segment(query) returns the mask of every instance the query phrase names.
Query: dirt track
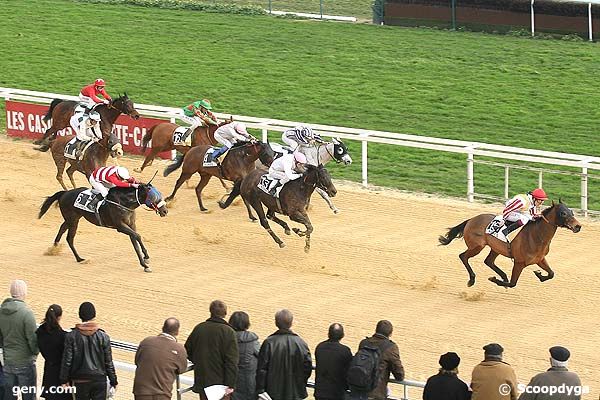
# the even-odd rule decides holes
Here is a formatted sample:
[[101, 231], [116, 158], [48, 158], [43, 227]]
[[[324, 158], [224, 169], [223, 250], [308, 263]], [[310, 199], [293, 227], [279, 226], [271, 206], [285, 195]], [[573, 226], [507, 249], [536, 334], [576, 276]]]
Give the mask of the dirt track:
[[[464, 250], [464, 243], [458, 240], [446, 247], [437, 247], [437, 236], [472, 215], [499, 209], [478, 204], [388, 192], [365, 191], [353, 185], [340, 185], [336, 203], [343, 211], [335, 217], [317, 196], [310, 214], [315, 228], [310, 254], [303, 253], [303, 238], [285, 236], [278, 226], [271, 224], [288, 246], [280, 250], [260, 225], [248, 222], [242, 203], [222, 212], [215, 201], [224, 192], [217, 180], [210, 182], [204, 199], [210, 213], [199, 213], [193, 190], [181, 190], [166, 219], [149, 212], [138, 211], [138, 228], [150, 252], [153, 274], [143, 274], [127, 236], [81, 222], [75, 242], [80, 254], [91, 262], [77, 265], [65, 242], [60, 255], [45, 255], [62, 220], [59, 211], [53, 207], [42, 220], [35, 219], [43, 198], [59, 190], [51, 155], [35, 152], [28, 142], [14, 142], [1, 137], [0, 142], [0, 192], [3, 244], [0, 248], [0, 287], [15, 278], [26, 279], [30, 288], [29, 302], [40, 320], [50, 302], [61, 304], [66, 312], [63, 326], [73, 326], [79, 303], [88, 299], [96, 304], [100, 321], [113, 338], [134, 342], [158, 331], [165, 317], [173, 315], [181, 318], [183, 340], [196, 323], [207, 318], [208, 303], [217, 297], [226, 301], [231, 311], [244, 310], [250, 314], [253, 329], [263, 338], [274, 330], [273, 313], [283, 307], [289, 308], [295, 313], [295, 329], [312, 347], [325, 338], [329, 323], [341, 321], [347, 331], [344, 341], [354, 349], [361, 338], [371, 334], [378, 319], [390, 319], [395, 327], [393, 338], [399, 345], [408, 378], [421, 381], [437, 371], [439, 353], [456, 350], [462, 358], [461, 376], [469, 381], [471, 368], [482, 359], [482, 345], [495, 340], [506, 348], [505, 359], [515, 367], [519, 380], [526, 383], [532, 375], [547, 368], [548, 347], [561, 343], [572, 351], [571, 366], [595, 394], [583, 398], [598, 398], [600, 355], [595, 347], [600, 341], [598, 242], [600, 224], [582, 219], [583, 229], [579, 234], [560, 229], [552, 244], [549, 260], [556, 273], [555, 279], [541, 284], [528, 267], [515, 290], [501, 289], [486, 280], [493, 273], [482, 264], [484, 253], [472, 262], [479, 279], [473, 288], [466, 289], [467, 275], [456, 255]], [[158, 177], [155, 182], [165, 196], [169, 194], [179, 173], [167, 178]], [[132, 170], [141, 160], [125, 159], [121, 162]], [[510, 273], [509, 261], [503, 258], [498, 264]], [[148, 179], [155, 170], [152, 166], [141, 178]], [[120, 391], [120, 398], [129, 398], [128, 388]], [[75, 175], [82, 187], [86, 183], [82, 175]], [[163, 164], [155, 162], [162, 172]]]

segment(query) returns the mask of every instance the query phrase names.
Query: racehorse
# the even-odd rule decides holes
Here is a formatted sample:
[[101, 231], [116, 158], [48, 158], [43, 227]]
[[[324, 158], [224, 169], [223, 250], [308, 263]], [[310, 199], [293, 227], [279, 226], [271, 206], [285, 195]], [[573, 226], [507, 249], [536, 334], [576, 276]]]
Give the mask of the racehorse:
[[142, 139], [142, 154], [145, 153], [150, 140], [152, 140], [152, 147], [146, 156], [141, 167], [134, 170], [141, 173], [145, 167], [151, 165], [157, 154], [165, 151], [176, 150], [183, 154], [187, 153], [192, 147], [200, 145], [214, 145], [218, 143], [214, 138], [214, 133], [219, 127], [232, 122], [232, 118], [217, 125], [210, 124], [208, 127], [204, 126], [197, 127], [192, 134], [192, 141], [191, 146], [179, 145], [175, 145], [173, 138], [174, 130], [180, 126], [169, 122], [160, 123], [151, 127]]
[[50, 143], [51, 153], [57, 168], [57, 173], [56, 178], [64, 190], [68, 190], [63, 180], [63, 174], [67, 161], [70, 165], [66, 172], [74, 189], [77, 188], [73, 177], [74, 172], [78, 171], [89, 177], [96, 168], [106, 165], [109, 154], [112, 158], [123, 155], [122, 146], [117, 137], [113, 132], [108, 134], [103, 134], [103, 138], [97, 142], [90, 145], [84, 154], [81, 160], [77, 160], [65, 157], [64, 153], [66, 145], [74, 136], [67, 136], [59, 137]]
[[[491, 249], [484, 263], [498, 274], [503, 280], [493, 277], [488, 279], [500, 286], [509, 287], [515, 287], [522, 271], [528, 265], [536, 264], [545, 271], [546, 276], [539, 271], [534, 272], [541, 282], [554, 278], [554, 274], [545, 257], [549, 251], [550, 243], [556, 232], [558, 227], [568, 228], [575, 233], [581, 231], [581, 226], [571, 210], [560, 200], [558, 204], [552, 202], [552, 206], [544, 210], [540, 218], [525, 225], [510, 244], [504, 242], [497, 238], [485, 233], [486, 228], [496, 215], [490, 214], [481, 214], [449, 229], [446, 235], [438, 237], [440, 244], [447, 245], [455, 238], [463, 236], [468, 249], [458, 256], [469, 273], [468, 287], [473, 286], [475, 282], [475, 274], [468, 262], [470, 258], [476, 256], [488, 245]], [[494, 262], [499, 254], [512, 259], [514, 261], [510, 282], [507, 276]]]
[[[328, 196], [335, 197], [337, 191], [328, 172], [322, 165], [316, 166], [305, 164], [306, 170], [301, 178], [286, 183], [281, 190], [278, 198], [273, 197], [257, 187], [261, 177], [268, 172], [258, 169], [251, 172], [241, 181], [241, 195], [247, 205], [249, 204], [257, 213], [262, 227], [268, 232], [279, 247], [283, 248], [285, 244], [270, 228], [267, 218], [275, 222], [284, 228], [285, 234], [290, 235], [291, 231], [287, 223], [277, 217], [276, 213], [287, 215], [291, 220], [303, 224], [306, 228], [306, 232], [294, 227], [293, 231], [299, 236], [305, 236], [305, 252], [310, 251], [310, 238], [313, 228], [307, 213], [308, 202], [315, 188], [320, 188], [327, 192]], [[268, 207], [266, 216], [262, 205]], [[254, 218], [248, 208], [249, 218]]]
[[[60, 99], [54, 99], [51, 103], [50, 107], [44, 118], [45, 122], [52, 118], [52, 126], [46, 130], [42, 138], [34, 142], [34, 144], [40, 144], [39, 151], [47, 151], [50, 146], [48, 142], [54, 140], [57, 131], [61, 130], [70, 126], [70, 120], [74, 113], [76, 106], [80, 104], [78, 101], [68, 101]], [[114, 99], [107, 104], [100, 104], [93, 109], [100, 114], [101, 118], [100, 126], [103, 134], [107, 134], [111, 132], [114, 123], [121, 113], [128, 115], [135, 120], [139, 119], [140, 115], [134, 107], [133, 103], [125, 92], [125, 94]]]
[[135, 209], [143, 204], [152, 209], [162, 217], [166, 216], [168, 211], [159, 191], [149, 183], [141, 185], [137, 188], [114, 188], [109, 191], [105, 204], [101, 205], [98, 211], [99, 219], [94, 213], [81, 210], [74, 206], [75, 201], [86, 188], [79, 188], [66, 191], [60, 191], [49, 197], [42, 204], [38, 217], [41, 218], [55, 201], [58, 201], [59, 207], [64, 220], [54, 240], [54, 246], [58, 246], [61, 237], [67, 231], [67, 241], [78, 263], [84, 261], [77, 252], [74, 246], [74, 238], [76, 234], [79, 220], [83, 217], [94, 225], [112, 228], [129, 236], [140, 263], [145, 272], [151, 272], [148, 262], [149, 256], [140, 236], [136, 231], [135, 214]]
[[203, 189], [208, 183], [212, 176], [227, 180], [234, 182], [234, 189], [239, 188], [242, 178], [255, 168], [255, 162], [258, 158], [264, 165], [269, 165], [273, 162], [274, 153], [269, 144], [257, 141], [255, 142], [238, 142], [230, 149], [220, 166], [204, 167], [203, 164], [206, 152], [212, 147], [203, 145], [191, 148], [183, 157], [167, 167], [164, 172], [164, 176], [167, 176], [183, 164], [182, 170], [181, 174], [176, 183], [172, 193], [165, 199], [168, 201], [172, 200], [180, 186], [194, 174], [198, 173], [201, 178], [195, 189], [200, 210], [207, 211], [202, 202], [201, 193]]

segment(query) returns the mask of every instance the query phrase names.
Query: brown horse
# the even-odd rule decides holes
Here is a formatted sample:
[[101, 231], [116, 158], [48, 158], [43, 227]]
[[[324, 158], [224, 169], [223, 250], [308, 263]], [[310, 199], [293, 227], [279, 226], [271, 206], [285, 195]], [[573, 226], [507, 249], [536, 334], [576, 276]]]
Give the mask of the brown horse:
[[[285, 245], [282, 240], [272, 231], [267, 220], [270, 219], [284, 228], [285, 234], [290, 235], [291, 231], [287, 223], [277, 217], [276, 213], [287, 215], [291, 220], [303, 224], [306, 228], [306, 232], [294, 227], [293, 231], [299, 236], [305, 236], [305, 252], [310, 251], [310, 239], [313, 228], [307, 212], [307, 208], [310, 197], [316, 188], [322, 189], [331, 197], [335, 197], [337, 191], [328, 172], [322, 165], [316, 166], [305, 164], [306, 170], [303, 177], [286, 183], [281, 190], [278, 199], [266, 193], [257, 186], [261, 178], [268, 171], [257, 169], [251, 172], [241, 181], [241, 195], [246, 205], [250, 205], [257, 213], [262, 227], [270, 234], [273, 239], [282, 249]], [[249, 208], [248, 208], [249, 218], [254, 219]], [[267, 206], [267, 215], [264, 211], [263, 205]]]
[[[75, 101], [67, 101], [60, 99], [54, 99], [51, 103], [48, 111], [44, 117], [45, 122], [52, 118], [52, 126], [46, 130], [42, 138], [33, 143], [42, 145], [38, 150], [47, 151], [50, 146], [48, 142], [54, 140], [57, 132], [70, 126], [70, 120], [73, 115], [75, 109], [79, 102]], [[107, 105], [101, 104], [94, 108], [101, 115], [101, 120], [100, 124], [103, 134], [109, 134], [112, 130], [113, 124], [121, 113], [128, 115], [135, 120], [139, 119], [140, 115], [134, 107], [133, 103], [125, 92], [125, 94], [114, 99]]]
[[163, 176], [167, 176], [183, 164], [181, 175], [178, 179], [171, 195], [166, 198], [166, 201], [171, 201], [182, 184], [190, 178], [193, 174], [198, 173], [201, 178], [195, 189], [200, 210], [207, 211], [202, 202], [201, 193], [203, 189], [208, 183], [213, 176], [236, 183], [235, 187], [239, 187], [239, 182], [251, 171], [255, 168], [255, 162], [258, 158], [264, 164], [269, 166], [272, 162], [274, 157], [274, 153], [269, 144], [260, 142], [238, 142], [231, 148], [220, 166], [210, 167], [204, 167], [203, 162], [206, 152], [212, 147], [203, 145], [197, 146], [190, 149], [183, 158], [177, 160], [166, 168]]
[[169, 122], [160, 123], [151, 127], [142, 139], [142, 154], [145, 153], [149, 143], [152, 139], [152, 147], [150, 151], [146, 156], [141, 167], [134, 170], [137, 172], [142, 172], [144, 168], [151, 165], [155, 157], [160, 153], [166, 151], [176, 150], [183, 154], [187, 153], [192, 147], [200, 145], [216, 145], [217, 141], [214, 138], [214, 133], [219, 127], [232, 122], [232, 118], [217, 125], [201, 126], [197, 127], [192, 134], [192, 142], [191, 146], [175, 145], [173, 139], [174, 130], [180, 126]]
[[[580, 231], [581, 226], [571, 210], [560, 201], [543, 211], [540, 218], [525, 225], [510, 244], [505, 243], [497, 238], [485, 233], [486, 228], [495, 216], [491, 214], [481, 214], [449, 229], [447, 235], [438, 237], [440, 244], [447, 245], [455, 238], [463, 236], [468, 249], [458, 256], [469, 273], [468, 286], [473, 286], [475, 282], [475, 274], [468, 262], [470, 258], [476, 256], [488, 245], [491, 249], [484, 263], [498, 274], [503, 280], [493, 277], [488, 279], [500, 286], [509, 287], [515, 287], [523, 269], [529, 265], [536, 264], [545, 271], [546, 276], [539, 271], [534, 272], [538, 279], [542, 282], [553, 278], [554, 274], [545, 257], [549, 251], [550, 243], [555, 234], [558, 227], [564, 227], [576, 233]], [[498, 255], [512, 258], [514, 262], [510, 282], [506, 275], [494, 262]]]

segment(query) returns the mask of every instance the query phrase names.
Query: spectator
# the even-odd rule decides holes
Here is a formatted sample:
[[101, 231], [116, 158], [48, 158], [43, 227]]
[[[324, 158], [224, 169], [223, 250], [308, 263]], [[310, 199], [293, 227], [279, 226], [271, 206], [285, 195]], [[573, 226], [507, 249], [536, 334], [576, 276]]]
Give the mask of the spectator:
[[502, 357], [504, 349], [500, 344], [492, 343], [483, 347], [484, 351], [484, 360], [473, 369], [471, 385], [472, 393], [472, 400], [517, 400], [517, 380], [516, 375], [513, 369], [509, 364], [502, 361]]
[[346, 382], [346, 377], [349, 365], [352, 359], [352, 354], [350, 348], [340, 343], [340, 341], [344, 336], [344, 330], [342, 324], [335, 323], [329, 326], [328, 340], [324, 341], [317, 345], [315, 352], [316, 368], [314, 397], [318, 400], [344, 400], [348, 386]]
[[386, 320], [382, 320], [377, 323], [375, 334], [371, 337], [363, 339], [359, 345], [359, 349], [364, 346], [373, 346], [378, 348], [381, 354], [378, 373], [378, 381], [375, 389], [368, 394], [368, 397], [378, 400], [385, 400], [388, 396], [388, 389], [387, 384], [389, 380], [390, 372], [398, 380], [404, 380], [405, 372], [400, 358], [398, 346], [394, 342], [389, 339], [393, 331], [393, 326], [391, 322]]
[[256, 379], [257, 392], [259, 396], [265, 392], [274, 400], [296, 400], [303, 399], [308, 396], [306, 388], [307, 382], [312, 372], [312, 363], [310, 351], [306, 343], [298, 335], [291, 331], [293, 316], [289, 310], [279, 310], [275, 315], [275, 323], [278, 329], [275, 333], [266, 338], [260, 349]]
[[226, 385], [225, 397], [229, 397], [236, 387], [238, 368], [238, 349], [236, 337], [234, 331], [224, 318], [227, 314], [227, 308], [224, 302], [215, 299], [210, 305], [210, 318], [195, 327], [185, 344], [189, 359], [193, 362], [195, 379], [193, 391], [199, 394], [201, 400], [206, 400], [205, 388], [215, 385]]
[[116, 389], [118, 383], [113, 362], [109, 336], [100, 328], [95, 320], [96, 312], [94, 305], [89, 302], [83, 302], [79, 308], [79, 316], [82, 322], [76, 325], [74, 329], [66, 334], [60, 374], [60, 384], [70, 384], [75, 387], [76, 393], [75, 400], [105, 400], [107, 391], [107, 377], [112, 389]]
[[72, 395], [67, 393], [56, 393], [56, 388], [61, 385], [59, 377], [64, 348], [64, 344], [66, 333], [61, 327], [60, 322], [62, 315], [62, 309], [60, 305], [52, 304], [46, 312], [44, 320], [36, 332], [39, 349], [45, 360], [42, 384], [44, 391], [41, 396], [48, 400], [72, 400]]
[[439, 373], [429, 378], [426, 383], [423, 393], [423, 400], [467, 400], [471, 399], [471, 393], [467, 384], [458, 378], [458, 366], [460, 363], [460, 358], [455, 352], [450, 352], [442, 355], [439, 360], [440, 367]]
[[[22, 280], [13, 280], [10, 286], [11, 297], [4, 300], [0, 308], [0, 346], [3, 350], [4, 364], [3, 368], [5, 384], [5, 399], [17, 399], [13, 388], [26, 386], [31, 387], [37, 387], [36, 367], [35, 363], [38, 352], [36, 333], [36, 321], [33, 313], [24, 302], [27, 295], [27, 284]], [[22, 400], [35, 400], [35, 393], [22, 393]]]
[[[570, 393], [556, 393], [552, 395], [549, 393], [543, 393], [541, 387], [553, 387], [558, 388], [564, 385], [567, 388], [581, 387], [581, 382], [576, 373], [568, 371], [568, 360], [570, 356], [569, 350], [561, 346], [555, 346], [549, 349], [551, 368], [544, 372], [537, 375], [532, 378], [528, 385], [531, 390], [531, 394], [527, 391], [523, 392], [518, 400], [566, 400], [581, 399], [581, 393], [574, 390]], [[532, 389], [537, 386], [539, 389]]]
[[233, 395], [233, 400], [252, 400], [256, 399], [256, 374], [259, 350], [260, 348], [258, 337], [255, 333], [248, 331], [250, 324], [248, 313], [237, 311], [230, 316], [229, 323], [235, 331], [239, 351], [238, 370], [238, 375], [236, 389]]
[[179, 374], [186, 372], [187, 368], [187, 353], [183, 345], [178, 343], [176, 338], [179, 334], [180, 322], [175, 318], [169, 318], [164, 321], [161, 334], [145, 338], [138, 347], [135, 357], [136, 369], [133, 388], [133, 393], [136, 400], [170, 400], [172, 396], [173, 384]]

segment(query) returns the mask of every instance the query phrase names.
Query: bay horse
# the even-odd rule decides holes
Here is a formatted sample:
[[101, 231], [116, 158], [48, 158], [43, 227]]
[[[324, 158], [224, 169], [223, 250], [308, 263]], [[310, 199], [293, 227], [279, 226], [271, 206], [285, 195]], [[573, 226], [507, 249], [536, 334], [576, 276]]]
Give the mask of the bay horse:
[[[35, 141], [34, 144], [42, 145], [37, 149], [43, 151], [47, 151], [50, 146], [49, 141], [53, 141], [58, 131], [70, 127], [70, 120], [74, 113], [76, 107], [81, 102], [69, 100], [54, 99], [43, 119], [46, 121], [52, 119], [52, 126], [48, 128], [41, 139]], [[128, 115], [135, 120], [140, 119], [140, 114], [135, 110], [133, 102], [129, 98], [126, 92], [124, 95], [118, 97], [109, 102], [109, 104], [100, 104], [93, 109], [100, 114], [101, 118], [100, 124], [101, 130], [104, 134], [110, 133], [114, 123], [121, 113]]]
[[201, 126], [197, 127], [192, 134], [192, 142], [191, 146], [175, 145], [173, 139], [174, 130], [181, 126], [168, 122], [159, 123], [150, 128], [142, 139], [142, 154], [146, 153], [150, 140], [152, 140], [152, 147], [147, 155], [146, 155], [141, 167], [134, 169], [137, 172], [142, 172], [144, 168], [151, 165], [155, 157], [160, 153], [166, 151], [176, 150], [183, 154], [187, 153], [192, 147], [200, 145], [214, 145], [218, 144], [214, 137], [215, 131], [221, 126], [231, 123], [234, 120], [231, 118], [217, 125]]
[[[472, 257], [476, 256], [488, 245], [491, 249], [484, 263], [498, 274], [503, 279], [501, 280], [494, 276], [488, 279], [502, 287], [515, 287], [523, 269], [529, 265], [536, 264], [545, 271], [545, 275], [538, 271], [533, 271], [541, 282], [554, 278], [554, 273], [545, 258], [549, 251], [550, 243], [556, 232], [558, 227], [566, 228], [576, 233], [581, 230], [581, 225], [569, 208], [560, 199], [558, 204], [552, 202], [552, 206], [543, 211], [541, 217], [525, 225], [510, 244], [502, 241], [485, 232], [486, 228], [496, 215], [491, 214], [482, 214], [467, 220], [456, 226], [448, 229], [447, 234], [438, 238], [441, 245], [448, 245], [454, 238], [463, 237], [468, 249], [459, 256], [469, 275], [468, 287], [473, 286], [475, 282], [475, 274], [467, 261]], [[494, 263], [499, 254], [513, 259], [513, 267], [510, 281], [505, 273]]]
[[82, 217], [95, 225], [115, 229], [119, 232], [129, 236], [140, 263], [145, 272], [152, 272], [148, 264], [149, 256], [140, 236], [136, 230], [136, 218], [135, 209], [143, 204], [152, 209], [163, 218], [168, 212], [161, 193], [149, 183], [141, 185], [137, 188], [114, 188], [110, 190], [105, 203], [98, 210], [100, 221], [94, 213], [84, 211], [74, 206], [75, 199], [87, 188], [79, 188], [66, 191], [60, 191], [46, 198], [40, 209], [38, 218], [42, 217], [48, 210], [53, 203], [57, 201], [64, 220], [54, 240], [54, 246], [58, 246], [63, 234], [67, 231], [67, 242], [77, 262], [85, 261], [78, 253], [74, 246], [74, 240], [79, 222]]
[[[288, 216], [292, 221], [300, 223], [306, 227], [305, 232], [297, 228], [292, 229], [297, 235], [305, 237], [305, 253], [310, 251], [310, 239], [313, 229], [307, 210], [309, 199], [316, 188], [320, 188], [327, 192], [328, 196], [335, 197], [337, 191], [328, 172], [322, 165], [316, 166], [305, 164], [306, 169], [302, 177], [287, 183], [282, 187], [278, 198], [273, 197], [257, 187], [261, 178], [267, 171], [259, 169], [250, 172], [241, 182], [241, 195], [247, 205], [249, 204], [256, 212], [262, 226], [282, 249], [286, 244], [273, 232], [267, 220], [270, 219], [283, 227], [286, 235], [290, 235], [291, 231], [287, 223], [276, 216], [276, 212]], [[248, 208], [249, 218], [254, 218]], [[267, 208], [267, 213], [264, 212], [263, 205]]]
[[167, 176], [172, 172], [177, 169], [183, 164], [181, 174], [176, 183], [172, 193], [166, 199], [166, 201], [171, 201], [182, 184], [197, 172], [201, 178], [195, 189], [200, 210], [207, 211], [203, 204], [201, 196], [202, 191], [213, 176], [226, 180], [234, 182], [234, 198], [239, 192], [235, 193], [236, 188], [239, 189], [241, 180], [251, 171], [256, 168], [255, 163], [258, 158], [264, 165], [269, 165], [273, 162], [274, 153], [269, 144], [257, 141], [251, 142], [238, 142], [228, 152], [220, 166], [204, 167], [203, 162], [206, 153], [212, 146], [201, 145], [191, 148], [182, 158], [177, 160], [166, 168], [163, 176]]

